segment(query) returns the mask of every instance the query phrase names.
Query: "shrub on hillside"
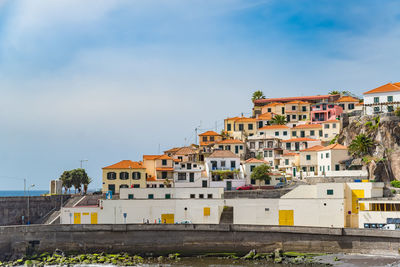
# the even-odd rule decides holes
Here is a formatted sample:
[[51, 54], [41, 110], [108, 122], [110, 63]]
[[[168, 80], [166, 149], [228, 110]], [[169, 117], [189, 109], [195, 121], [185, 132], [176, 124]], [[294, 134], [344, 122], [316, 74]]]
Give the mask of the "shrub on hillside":
[[400, 188], [400, 181], [396, 180], [392, 180], [394, 181], [391, 181], [391, 184], [393, 187]]

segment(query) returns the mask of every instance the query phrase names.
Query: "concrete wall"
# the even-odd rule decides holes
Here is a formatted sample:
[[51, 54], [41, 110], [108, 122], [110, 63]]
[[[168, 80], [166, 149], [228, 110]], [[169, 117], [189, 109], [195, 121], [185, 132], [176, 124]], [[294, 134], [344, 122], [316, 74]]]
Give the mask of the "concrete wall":
[[29, 251], [33, 253], [52, 252], [57, 248], [67, 253], [76, 252], [82, 253], [97, 252], [123, 252], [159, 255], [176, 252], [186, 255], [193, 255], [210, 252], [235, 252], [244, 254], [253, 248], [260, 252], [270, 252], [279, 247], [286, 251], [348, 253], [359, 253], [397, 255], [400, 247], [400, 231], [386, 231], [370, 229], [317, 228], [309, 227], [291, 227], [232, 225], [227, 225], [48, 225], [0, 227], [0, 261], [13, 256], [20, 256]]
[[[0, 197], [0, 225], [17, 225], [22, 224], [22, 216], [26, 217], [25, 218], [25, 224], [27, 221], [28, 211], [27, 213], [28, 197]], [[41, 223], [44, 216], [48, 215], [50, 211], [59, 209], [61, 205], [61, 196], [64, 202], [71, 197], [68, 195], [58, 195], [54, 196], [34, 196], [29, 197], [30, 203], [30, 209], [31, 223]]]

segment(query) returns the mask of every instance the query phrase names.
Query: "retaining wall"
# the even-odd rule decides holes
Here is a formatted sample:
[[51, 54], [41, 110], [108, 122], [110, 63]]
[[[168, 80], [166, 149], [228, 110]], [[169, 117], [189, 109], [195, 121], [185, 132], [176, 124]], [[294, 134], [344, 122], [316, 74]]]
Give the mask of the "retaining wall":
[[370, 229], [355, 229], [271, 226], [229, 225], [41, 225], [0, 227], [0, 260], [20, 256], [28, 252], [33, 253], [52, 252], [57, 248], [67, 253], [120, 252], [128, 252], [133, 254], [162, 255], [177, 252], [187, 256], [211, 252], [235, 252], [245, 254], [251, 249], [255, 249], [260, 252], [270, 252], [277, 248], [281, 248], [285, 251], [347, 253], [358, 253], [398, 255], [400, 246], [400, 231], [389, 231]]

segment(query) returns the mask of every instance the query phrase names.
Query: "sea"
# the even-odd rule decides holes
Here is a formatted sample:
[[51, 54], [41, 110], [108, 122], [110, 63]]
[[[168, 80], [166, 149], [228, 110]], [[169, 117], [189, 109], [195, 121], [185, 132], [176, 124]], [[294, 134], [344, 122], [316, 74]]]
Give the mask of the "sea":
[[[28, 191], [20, 190], [12, 191], [14, 190], [0, 190], [0, 197], [4, 197], [21, 196], [26, 196], [28, 195]], [[29, 196], [40, 196], [49, 192], [48, 190], [30, 190], [29, 192]]]

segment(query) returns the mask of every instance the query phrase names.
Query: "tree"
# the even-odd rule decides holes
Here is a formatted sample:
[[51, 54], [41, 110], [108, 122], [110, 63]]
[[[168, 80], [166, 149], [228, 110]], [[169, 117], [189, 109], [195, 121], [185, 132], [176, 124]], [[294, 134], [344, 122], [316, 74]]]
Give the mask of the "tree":
[[265, 99], [265, 96], [263, 92], [259, 90], [258, 90], [254, 92], [252, 96], [252, 101], [254, 102], [256, 100], [261, 99]]
[[84, 187], [84, 192], [86, 195], [88, 187], [88, 186], [92, 181], [92, 179], [86, 175], [86, 176], [82, 182], [82, 183]]
[[374, 145], [374, 141], [366, 135], [364, 134], [358, 134], [352, 141], [349, 147], [349, 151], [352, 156], [357, 157], [362, 157], [370, 154], [371, 149]]
[[271, 121], [271, 124], [280, 125], [285, 125], [287, 123], [286, 119], [284, 115], [276, 115], [271, 119], [270, 123]]
[[265, 182], [270, 180], [272, 178], [270, 177], [271, 167], [265, 163], [254, 168], [252, 173], [251, 175], [251, 179], [262, 181], [264, 181]]
[[340, 91], [334, 90], [333, 90], [328, 93], [331, 95], [335, 95], [340, 94]]
[[75, 189], [75, 194], [77, 189], [80, 190], [83, 183], [88, 181], [89, 178], [85, 170], [80, 168], [78, 168], [70, 171], [72, 183]]
[[220, 135], [221, 135], [223, 140], [228, 139], [231, 137], [229, 133], [227, 131], [221, 130]]
[[64, 171], [62, 175], [61, 175], [59, 179], [62, 181], [62, 185], [65, 189], [65, 194], [68, 191], [70, 191], [70, 189], [72, 186], [72, 181], [71, 176], [69, 171]]

